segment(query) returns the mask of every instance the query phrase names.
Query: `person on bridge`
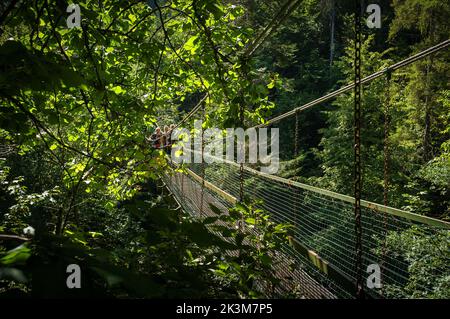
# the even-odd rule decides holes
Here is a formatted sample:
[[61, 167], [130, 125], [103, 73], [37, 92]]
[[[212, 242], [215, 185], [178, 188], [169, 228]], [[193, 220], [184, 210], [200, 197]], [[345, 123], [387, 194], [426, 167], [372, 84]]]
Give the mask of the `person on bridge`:
[[164, 129], [162, 133], [161, 140], [161, 148], [166, 148], [167, 146], [168, 137], [169, 133], [169, 128], [166, 124], [166, 126], [164, 126]]
[[161, 129], [158, 127], [157, 127], [152, 135], [151, 134], [150, 141], [153, 148], [158, 149], [161, 147], [161, 137], [162, 139]]
[[175, 124], [171, 124], [168, 128], [168, 130], [166, 134], [165, 133], [166, 137], [165, 145], [166, 153], [169, 154], [171, 153], [172, 144], [172, 140], [171, 136], [173, 131], [175, 127]]

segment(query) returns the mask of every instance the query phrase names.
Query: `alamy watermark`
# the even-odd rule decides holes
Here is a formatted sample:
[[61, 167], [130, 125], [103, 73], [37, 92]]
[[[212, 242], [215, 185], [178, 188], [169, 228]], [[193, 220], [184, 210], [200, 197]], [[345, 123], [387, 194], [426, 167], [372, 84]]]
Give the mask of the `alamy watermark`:
[[67, 13], [70, 13], [66, 20], [67, 26], [69, 29], [76, 28], [80, 28], [81, 26], [81, 13], [80, 6], [77, 4], [69, 4], [66, 10]]
[[81, 288], [81, 270], [79, 265], [75, 264], [69, 264], [66, 269], [66, 273], [67, 273], [71, 274], [67, 277], [66, 282], [66, 286], [70, 289], [77, 288]]
[[194, 121], [194, 132], [186, 128], [175, 128], [171, 134], [172, 143], [174, 143], [171, 152], [171, 158], [176, 163], [214, 163], [228, 161], [239, 163], [261, 164], [260, 170], [264, 173], [271, 174], [277, 173], [279, 168], [279, 128], [249, 128], [245, 130], [242, 128], [227, 128], [225, 131], [217, 128], [209, 128], [203, 131], [202, 125], [202, 121]]
[[377, 29], [381, 28], [381, 9], [379, 5], [377, 4], [369, 4], [366, 9], [366, 13], [370, 13], [370, 14], [366, 20], [366, 24], [370, 29], [377, 28]]
[[[376, 28], [378, 29], [381, 28], [381, 10], [380, 5], [376, 4], [369, 4], [366, 8], [366, 13], [370, 13], [366, 20], [367, 27], [371, 29]], [[81, 28], [81, 13], [80, 6], [77, 4], [71, 3], [73, 4], [69, 4], [66, 10], [67, 13], [70, 13], [66, 20], [67, 27], [70, 29], [75, 28]]]
[[374, 289], [374, 288], [378, 289], [382, 288], [381, 277], [381, 269], [379, 264], [373, 263], [375, 264], [372, 264], [368, 265], [366, 272], [369, 274], [366, 280], [366, 284], [369, 289]]

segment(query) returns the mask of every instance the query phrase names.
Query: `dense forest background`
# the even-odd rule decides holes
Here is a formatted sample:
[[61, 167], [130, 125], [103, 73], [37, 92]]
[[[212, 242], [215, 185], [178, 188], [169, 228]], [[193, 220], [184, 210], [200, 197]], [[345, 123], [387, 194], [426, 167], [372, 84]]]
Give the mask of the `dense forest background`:
[[[161, 187], [159, 175], [168, 170], [163, 152], [151, 148], [145, 139], [157, 125], [176, 123], [206, 94], [206, 126], [231, 127], [239, 125], [239, 107], [245, 106], [245, 126], [252, 126], [299, 106], [351, 82], [353, 78], [353, 1], [321, 0], [304, 0], [250, 58], [244, 56], [246, 47], [271, 20], [285, 1], [273, 0], [80, 1], [82, 21], [80, 28], [67, 29], [67, 1], [5, 1], [0, 4], [0, 98], [1, 102], [0, 127], [0, 235], [0, 293], [4, 296], [67, 297], [86, 296], [134, 297], [261, 297], [253, 282], [259, 280], [275, 286], [277, 281], [270, 269], [270, 254], [285, 239], [288, 229], [268, 222], [263, 227], [265, 249], [256, 252], [242, 244], [242, 234], [232, 233], [230, 243], [213, 235], [206, 228], [207, 221], [196, 220], [180, 210], [169, 193]], [[388, 204], [392, 206], [443, 220], [450, 219], [450, 100], [448, 50], [444, 50], [364, 86], [362, 147], [364, 199], [382, 203], [386, 108], [388, 104], [390, 158]], [[295, 141], [295, 118], [276, 123], [281, 133], [282, 176], [348, 195], [353, 194], [353, 96], [349, 93], [298, 114], [298, 141]], [[449, 38], [450, 3], [438, 0], [370, 1], [382, 8], [382, 27], [378, 29], [363, 28], [362, 73], [368, 75]], [[392, 245], [401, 245], [402, 252], [414, 266], [406, 290], [391, 290], [389, 297], [449, 298], [450, 292], [448, 269], [437, 281], [427, 282], [431, 290], [420, 290], [427, 274], [448, 267], [448, 232], [443, 235], [444, 252], [427, 251], [426, 243], [414, 240], [414, 234], [407, 233], [392, 238]], [[66, 285], [66, 264], [77, 263], [85, 270], [81, 290], [67, 290]], [[241, 207], [229, 217], [231, 223], [248, 213], [248, 207]], [[245, 252], [239, 256], [223, 254], [224, 249], [238, 249]], [[33, 235], [23, 233], [31, 225]], [[281, 297], [302, 297], [294, 293]], [[255, 240], [250, 232], [243, 237]]]
[[[389, 103], [391, 162], [391, 178], [393, 182], [389, 200], [394, 207], [408, 207], [412, 210], [444, 218], [449, 214], [448, 173], [449, 121], [448, 114], [448, 52], [442, 52], [393, 74], [364, 87], [364, 125], [362, 134], [364, 170], [364, 198], [378, 202], [383, 201], [383, 156], [385, 105]], [[317, 98], [352, 81], [353, 74], [352, 3], [337, 1], [310, 1], [296, 12], [281, 29], [279, 33], [269, 40], [258, 56], [258, 66], [279, 73], [283, 84], [271, 92], [271, 97], [276, 104], [275, 114], [280, 114]], [[353, 131], [352, 96], [348, 94], [328, 103], [299, 113], [299, 156], [286, 164], [283, 175], [318, 185], [328, 189], [351, 195], [353, 191], [351, 180], [352, 173]], [[363, 74], [366, 76], [448, 38], [447, 22], [448, 8], [441, 2], [425, 1], [381, 1], [383, 22], [381, 29], [364, 28], [365, 38], [363, 49]], [[294, 159], [294, 119], [279, 122], [284, 149], [279, 153], [286, 159]], [[262, 3], [255, 3], [255, 8], [264, 8], [255, 15], [253, 24], [260, 25], [264, 10], [271, 10]]]

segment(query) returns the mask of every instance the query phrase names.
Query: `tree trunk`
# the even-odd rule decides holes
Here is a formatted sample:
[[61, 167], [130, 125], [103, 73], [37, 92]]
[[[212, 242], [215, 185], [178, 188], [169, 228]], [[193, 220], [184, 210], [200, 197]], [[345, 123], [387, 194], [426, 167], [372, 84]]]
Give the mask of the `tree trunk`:
[[429, 63], [427, 63], [425, 76], [426, 80], [425, 89], [425, 103], [424, 107], [425, 111], [424, 127], [423, 142], [423, 160], [426, 162], [430, 161], [433, 157], [432, 143], [431, 138], [432, 104], [430, 93], [430, 78], [431, 66], [433, 62], [433, 58], [431, 58]]
[[61, 207], [58, 211], [57, 216], [56, 226], [55, 233], [56, 235], [60, 235], [62, 234], [63, 224], [63, 210]]
[[335, 49], [334, 37], [335, 39], [335, 0], [331, 0], [330, 17], [330, 26], [331, 30], [330, 35], [330, 55], [329, 59], [330, 73], [333, 62]]

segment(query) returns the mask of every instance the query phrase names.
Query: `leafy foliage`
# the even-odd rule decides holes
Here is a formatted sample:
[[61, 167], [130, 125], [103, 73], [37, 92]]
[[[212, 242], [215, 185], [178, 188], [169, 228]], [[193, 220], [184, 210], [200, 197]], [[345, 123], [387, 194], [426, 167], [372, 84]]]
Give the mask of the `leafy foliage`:
[[433, 298], [444, 299], [448, 297], [450, 293], [450, 278], [448, 275], [449, 252], [448, 254], [449, 234], [447, 231], [443, 231], [436, 235], [431, 236], [422, 230], [416, 227], [410, 229], [402, 233], [393, 233], [388, 236], [387, 245], [390, 252], [408, 261], [410, 265], [408, 271], [410, 276], [405, 287], [400, 287], [393, 285], [388, 285], [385, 289], [388, 297], [395, 298]]
[[[68, 29], [66, 22], [68, 1], [31, 1], [22, 1], [16, 6], [0, 3], [3, 14], [0, 23], [0, 143], [13, 151], [0, 155], [0, 233], [12, 236], [0, 239], [0, 291], [3, 295], [36, 296], [185, 297], [261, 297], [261, 284], [274, 297], [278, 282], [273, 271], [277, 250], [284, 241], [288, 226], [273, 224], [268, 214], [249, 202], [237, 206], [228, 213], [198, 221], [178, 210], [170, 195], [161, 192], [155, 183], [168, 168], [162, 151], [150, 149], [145, 137], [158, 125], [177, 122], [205, 96], [205, 127], [252, 126], [312, 100], [352, 80], [353, 52], [351, 20], [352, 4], [342, 1], [306, 0], [250, 59], [241, 54], [285, 1], [242, 1], [194, 0], [152, 1], [80, 0], [81, 28]], [[380, 106], [389, 103], [390, 182], [388, 204], [437, 218], [449, 217], [449, 123], [448, 52], [441, 52], [364, 87], [363, 126], [364, 199], [381, 202], [383, 190], [384, 109]], [[281, 135], [282, 176], [348, 194], [352, 194], [352, 95], [343, 95], [335, 100], [298, 114], [298, 133], [293, 118], [279, 123]], [[364, 31], [363, 72], [364, 76], [448, 38], [449, 3], [436, 0], [383, 0], [383, 29]], [[390, 287], [390, 297], [448, 297], [448, 272], [445, 268], [448, 247], [430, 244], [433, 240], [448, 241], [446, 232], [433, 239], [415, 228], [388, 236], [391, 253], [408, 260], [411, 266], [406, 288]], [[65, 266], [70, 263], [79, 263], [83, 270], [82, 292], [68, 291], [65, 285]], [[326, 229], [309, 239], [318, 243], [325, 236], [332, 241], [337, 232]], [[23, 229], [32, 226], [36, 236], [23, 235]], [[218, 227], [218, 220], [241, 228]], [[244, 107], [244, 123], [240, 123], [239, 108]]]

